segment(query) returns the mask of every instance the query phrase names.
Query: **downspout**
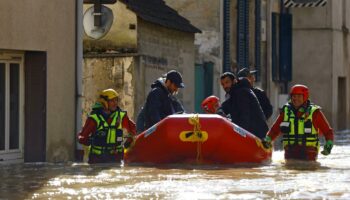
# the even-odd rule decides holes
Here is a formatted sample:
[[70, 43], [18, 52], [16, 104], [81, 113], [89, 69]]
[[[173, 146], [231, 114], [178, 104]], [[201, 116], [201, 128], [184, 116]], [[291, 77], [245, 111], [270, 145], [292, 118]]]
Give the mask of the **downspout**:
[[82, 145], [78, 143], [77, 138], [77, 134], [80, 130], [82, 125], [82, 70], [83, 64], [82, 66], [83, 60], [83, 23], [82, 25], [83, 19], [83, 0], [76, 0], [76, 64], [76, 95], [75, 99], [76, 103], [76, 120], [74, 139], [75, 137], [75, 158], [76, 160], [79, 156], [79, 152], [83, 151]]
[[[220, 76], [221, 74], [221, 73], [225, 72], [224, 62], [225, 57], [224, 55], [225, 51], [224, 38], [224, 16], [225, 12], [224, 10], [225, 4], [225, 0], [220, 0], [220, 45], [221, 43], [220, 48], [220, 66], [222, 66], [220, 72]], [[221, 99], [225, 99], [225, 93], [223, 89], [222, 90], [219, 83], [217, 86], [219, 93], [220, 100]]]

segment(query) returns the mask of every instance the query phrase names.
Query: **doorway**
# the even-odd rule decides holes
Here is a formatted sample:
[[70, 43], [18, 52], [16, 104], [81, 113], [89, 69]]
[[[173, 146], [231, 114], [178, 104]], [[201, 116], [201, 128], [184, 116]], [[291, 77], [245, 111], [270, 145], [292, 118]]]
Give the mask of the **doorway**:
[[203, 111], [201, 108], [201, 102], [207, 97], [211, 95], [213, 95], [213, 89], [214, 63], [212, 62], [204, 62], [204, 64], [196, 64], [195, 69], [195, 112], [198, 113], [203, 113]]
[[346, 93], [347, 90], [346, 85], [346, 78], [344, 77], [339, 77], [338, 80], [338, 106], [337, 111], [338, 109], [337, 116], [337, 130], [345, 130], [346, 128], [346, 110], [347, 112], [346, 105], [346, 101], [347, 96]]

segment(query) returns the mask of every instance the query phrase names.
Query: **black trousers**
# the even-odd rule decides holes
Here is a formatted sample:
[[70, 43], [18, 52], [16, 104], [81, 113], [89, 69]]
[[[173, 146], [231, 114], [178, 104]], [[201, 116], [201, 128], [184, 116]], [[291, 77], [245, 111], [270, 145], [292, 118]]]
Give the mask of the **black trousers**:
[[122, 153], [114, 154], [105, 154], [99, 155], [91, 154], [89, 155], [89, 159], [88, 163], [90, 164], [99, 163], [120, 163], [123, 159], [123, 151]]

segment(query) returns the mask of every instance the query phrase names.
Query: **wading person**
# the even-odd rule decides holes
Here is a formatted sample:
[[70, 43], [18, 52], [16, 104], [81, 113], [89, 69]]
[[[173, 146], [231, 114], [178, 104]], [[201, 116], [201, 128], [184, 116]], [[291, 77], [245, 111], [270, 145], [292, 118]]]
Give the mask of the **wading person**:
[[309, 89], [304, 85], [297, 84], [292, 87], [290, 93], [291, 100], [286, 104], [283, 107], [282, 111], [265, 138], [263, 143], [265, 147], [271, 147], [271, 142], [275, 140], [280, 134], [283, 134], [283, 145], [285, 153], [285, 159], [287, 160], [291, 159], [300, 160], [315, 161], [317, 158], [320, 144], [318, 135], [323, 134], [326, 141], [322, 153], [324, 155], [330, 155], [333, 145], [334, 133], [328, 122], [322, 112], [320, 107], [310, 102], [309, 97]]
[[[123, 129], [126, 129], [130, 134], [135, 135], [136, 133], [135, 123], [129, 119], [126, 111], [121, 110], [118, 104], [118, 93], [113, 89], [106, 89], [101, 92], [99, 97], [90, 114], [86, 121], [84, 126], [78, 137], [79, 143], [90, 147], [89, 150], [89, 163], [102, 163], [115, 162], [119, 163], [123, 158], [124, 153], [123, 134]], [[126, 148], [132, 141], [132, 137], [128, 137], [125, 143]]]

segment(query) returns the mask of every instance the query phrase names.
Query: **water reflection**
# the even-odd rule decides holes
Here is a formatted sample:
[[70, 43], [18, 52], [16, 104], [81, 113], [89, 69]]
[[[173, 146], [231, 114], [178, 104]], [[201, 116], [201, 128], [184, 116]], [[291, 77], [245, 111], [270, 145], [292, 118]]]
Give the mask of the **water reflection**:
[[350, 199], [350, 134], [339, 134], [337, 138], [336, 144], [331, 155], [327, 157], [320, 154], [318, 161], [312, 164], [299, 162], [293, 163], [285, 163], [282, 150], [273, 153], [272, 163], [261, 166], [151, 166], [121, 166], [100, 164], [92, 166], [78, 163], [53, 164], [43, 163], [6, 165], [0, 165], [0, 199], [65, 199], [69, 198], [76, 199], [199, 199]]

